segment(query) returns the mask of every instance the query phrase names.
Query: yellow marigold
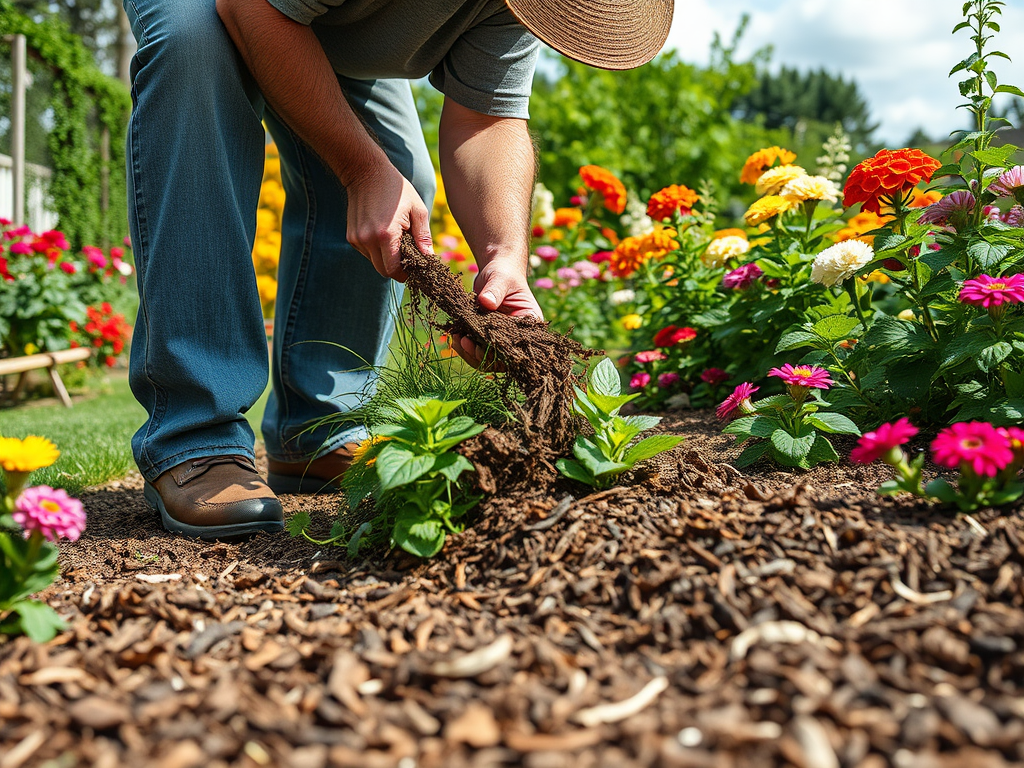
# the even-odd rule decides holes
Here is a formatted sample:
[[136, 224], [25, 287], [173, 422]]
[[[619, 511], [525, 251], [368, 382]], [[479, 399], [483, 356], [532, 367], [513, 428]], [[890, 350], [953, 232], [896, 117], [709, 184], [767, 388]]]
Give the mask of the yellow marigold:
[[761, 195], [777, 195], [788, 184], [796, 179], [807, 175], [804, 168], [794, 165], [782, 165], [768, 170], [756, 181], [756, 192]]
[[560, 241], [564, 239], [565, 235], [564, 231], [560, 229], [554, 228], [547, 232], [548, 239], [554, 242]]
[[872, 245], [875, 237], [864, 234], [881, 228], [885, 223], [885, 219], [872, 212], [862, 211], [849, 220], [846, 227], [837, 232], [834, 236], [835, 242], [843, 242], [856, 239]]
[[[373, 446], [388, 440], [387, 436], [378, 435], [366, 439], [359, 444], [352, 452], [352, 463], [357, 464], [363, 459], [369, 449]], [[366, 466], [372, 466], [376, 459], [374, 457], [366, 462]]]
[[745, 215], [745, 220], [748, 226], [755, 227], [765, 223], [794, 207], [794, 204], [779, 196], [772, 195], [761, 198], [751, 205]]
[[273, 276], [265, 274], [259, 274], [256, 278], [259, 295], [262, 304], [267, 305], [273, 304], [276, 300], [277, 285], [277, 281]]
[[259, 203], [260, 207], [269, 208], [274, 211], [282, 211], [284, 207], [285, 197], [285, 192], [281, 184], [277, 181], [273, 179], [269, 179], [261, 185], [260, 199]]
[[914, 188], [912, 198], [909, 203], [909, 207], [916, 208], [922, 208], [927, 207], [937, 202], [943, 198], [942, 194], [934, 190], [926, 192]]
[[865, 282], [873, 282], [881, 284], [887, 284], [891, 282], [890, 278], [884, 273], [879, 270], [875, 270], [861, 278]]
[[808, 176], [804, 175], [796, 178], [788, 182], [781, 190], [779, 194], [783, 197], [796, 203], [800, 203], [811, 200], [816, 201], [822, 201], [837, 202], [840, 191], [833, 181], [823, 176]]
[[0, 438], [0, 465], [6, 472], [27, 473], [50, 466], [59, 458], [60, 452], [52, 442], [44, 437], [29, 435], [23, 440], [15, 438]]
[[554, 226], [559, 227], [571, 227], [581, 222], [583, 216], [582, 211], [577, 208], [559, 208], [555, 210]]
[[726, 228], [728, 229], [717, 230], [713, 235], [713, 239], [719, 239], [727, 237], [740, 237], [747, 240], [747, 235], [745, 230], [737, 228]]
[[260, 208], [257, 212], [257, 226], [256, 233], [257, 237], [263, 236], [275, 230], [278, 225], [278, 218], [274, 211], [267, 208]]
[[627, 315], [622, 318], [622, 324], [625, 329], [630, 331], [640, 329], [643, 325], [643, 319], [641, 315], [633, 313]]
[[740, 183], [755, 184], [765, 171], [772, 167], [776, 161], [780, 161], [783, 165], [795, 162], [796, 155], [790, 151], [777, 146], [759, 150], [751, 155], [746, 161], [740, 176]]
[[647, 209], [647, 215], [652, 219], [659, 222], [673, 217], [677, 211], [683, 215], [688, 215], [695, 203], [699, 201], [699, 195], [688, 187], [681, 185], [671, 185], [658, 191], [650, 198]]
[[641, 247], [649, 254], [648, 258], [653, 258], [658, 259], [662, 258], [670, 252], [679, 248], [679, 244], [674, 238], [675, 230], [668, 228], [656, 227], [654, 230], [641, 237]]

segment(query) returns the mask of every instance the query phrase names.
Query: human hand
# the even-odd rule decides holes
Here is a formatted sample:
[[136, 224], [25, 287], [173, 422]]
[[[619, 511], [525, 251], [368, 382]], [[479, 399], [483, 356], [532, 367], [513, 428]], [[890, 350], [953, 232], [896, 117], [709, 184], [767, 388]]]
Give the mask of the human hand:
[[381, 162], [367, 173], [350, 182], [346, 188], [348, 196], [347, 237], [349, 243], [370, 260], [380, 275], [405, 283], [407, 276], [401, 265], [399, 246], [403, 232], [409, 231], [421, 253], [433, 254], [433, 247], [429, 224], [429, 213], [415, 189], [389, 162]]
[[[495, 258], [482, 268], [474, 283], [478, 302], [482, 308], [515, 317], [532, 317], [543, 321], [543, 313], [528, 284], [524, 268], [518, 262]], [[452, 347], [459, 356], [472, 367], [490, 370], [503, 370], [501, 366], [487, 350], [468, 338], [453, 334]]]

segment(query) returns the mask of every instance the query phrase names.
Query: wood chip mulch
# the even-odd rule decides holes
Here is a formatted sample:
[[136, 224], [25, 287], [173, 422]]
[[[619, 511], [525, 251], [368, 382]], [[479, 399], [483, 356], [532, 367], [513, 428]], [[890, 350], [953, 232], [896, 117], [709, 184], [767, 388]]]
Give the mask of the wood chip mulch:
[[[280, 766], [284, 768], [458, 768], [462, 766], [732, 768], [995, 768], [1024, 764], [1024, 541], [1021, 510], [961, 518], [873, 494], [884, 469], [844, 466], [794, 474], [776, 470], [739, 473], [725, 462], [737, 454], [700, 413], [670, 425], [690, 438], [639, 485], [586, 495], [578, 486], [561, 485], [487, 503], [481, 522], [425, 565], [399, 554], [362, 564], [286, 535], [213, 546], [171, 538], [144, 504], [138, 479], [114, 483], [85, 497], [91, 525], [81, 541], [62, 550], [63, 576], [44, 596], [69, 622], [69, 630], [41, 648], [23, 639], [0, 639], [0, 768]], [[335, 500], [289, 498], [289, 511], [308, 510], [326, 532]]]

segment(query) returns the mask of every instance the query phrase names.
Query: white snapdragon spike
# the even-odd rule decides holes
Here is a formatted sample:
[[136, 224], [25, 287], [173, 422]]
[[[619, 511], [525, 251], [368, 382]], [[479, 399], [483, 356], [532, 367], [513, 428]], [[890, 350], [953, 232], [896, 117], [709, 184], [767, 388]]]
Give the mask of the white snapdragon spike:
[[655, 221], [646, 215], [647, 205], [630, 189], [627, 194], [627, 202], [625, 211], [619, 221], [631, 237], [642, 237], [655, 229]]
[[780, 194], [783, 198], [795, 202], [802, 202], [810, 200], [837, 202], [841, 192], [835, 183], [823, 176], [802, 176], [792, 180], [783, 187]]
[[815, 259], [812, 267], [811, 280], [826, 286], [833, 286], [842, 283], [854, 275], [864, 266], [871, 262], [875, 256], [873, 247], [856, 239], [839, 243], [821, 252]]
[[554, 194], [541, 183], [537, 183], [534, 188], [532, 202], [532, 222], [536, 225], [540, 226], [546, 229], [551, 227], [554, 223], [555, 212], [554, 207]]
[[622, 290], [614, 291], [609, 298], [610, 303], [614, 306], [618, 306], [633, 302], [635, 298], [635, 291], [628, 289], [624, 289]]
[[701, 258], [702, 262], [709, 268], [716, 268], [724, 266], [729, 259], [745, 255], [750, 249], [750, 243], [744, 238], [736, 235], [719, 238], [711, 241]]

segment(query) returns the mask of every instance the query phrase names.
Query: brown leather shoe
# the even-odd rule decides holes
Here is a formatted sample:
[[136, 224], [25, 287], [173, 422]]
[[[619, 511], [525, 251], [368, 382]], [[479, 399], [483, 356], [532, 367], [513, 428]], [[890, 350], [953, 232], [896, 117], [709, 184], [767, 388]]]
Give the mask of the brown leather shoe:
[[292, 463], [269, 459], [268, 484], [276, 494], [328, 494], [341, 492], [340, 483], [341, 478], [351, 465], [355, 449], [359, 447], [359, 443], [349, 443], [332, 452], [311, 461]]
[[277, 532], [283, 530], [283, 511], [280, 502], [260, 476], [253, 461], [245, 456], [234, 455], [200, 458], [187, 461], [163, 473], [152, 483], [146, 482], [144, 492], [147, 503], [160, 512], [165, 530], [205, 540], [243, 537], [260, 531]]

